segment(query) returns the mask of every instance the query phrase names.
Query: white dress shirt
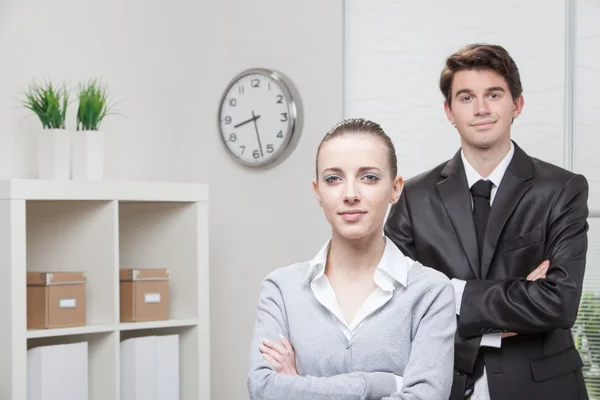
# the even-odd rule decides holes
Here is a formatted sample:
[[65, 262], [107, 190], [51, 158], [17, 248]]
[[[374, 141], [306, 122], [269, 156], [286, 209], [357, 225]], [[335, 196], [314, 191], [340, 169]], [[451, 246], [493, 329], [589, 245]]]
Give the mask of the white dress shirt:
[[[384, 305], [392, 298], [397, 283], [406, 287], [408, 280], [408, 271], [415, 262], [404, 255], [390, 239], [385, 237], [386, 244], [384, 252], [374, 273], [374, 281], [377, 287], [363, 303], [352, 321], [346, 321], [341, 310], [334, 291], [325, 273], [325, 267], [330, 241], [325, 244], [310, 263], [306, 279], [310, 279], [312, 290], [316, 298], [329, 312], [349, 341], [371, 314]], [[403, 378], [396, 375], [397, 391], [402, 390]]]
[[[487, 178], [482, 177], [468, 161], [461, 150], [461, 156], [466, 175], [468, 186], [470, 188], [477, 182], [482, 179], [491, 181], [493, 183], [490, 195], [490, 206], [492, 205], [499, 186], [514, 154], [514, 146], [511, 140], [511, 147], [507, 154]], [[475, 383], [474, 391], [470, 398], [472, 400], [490, 400], [486, 370], [484, 365], [483, 375]], [[451, 281], [455, 289], [456, 309], [459, 316], [460, 310], [464, 289], [466, 285], [466, 281], [456, 279], [452, 279]], [[500, 348], [502, 339], [501, 333], [492, 333], [483, 335], [479, 346], [487, 346]]]

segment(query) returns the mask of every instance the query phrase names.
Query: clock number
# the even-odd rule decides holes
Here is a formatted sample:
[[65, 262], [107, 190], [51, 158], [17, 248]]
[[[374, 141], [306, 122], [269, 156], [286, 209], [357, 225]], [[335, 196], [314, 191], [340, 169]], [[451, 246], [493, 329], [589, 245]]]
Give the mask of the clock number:
[[238, 87], [239, 94], [244, 94], [244, 86], [242, 85]]
[[241, 145], [240, 146], [241, 150], [242, 149], [241, 155], [243, 155], [245, 150], [245, 147], [247, 146]]
[[260, 155], [258, 148], [257, 150], [254, 150], [253, 153], [252, 152], [254, 158], [257, 159], [261, 156]]
[[229, 100], [229, 104], [231, 107], [235, 107], [237, 103], [236, 99], [234, 98], [233, 98]]
[[283, 135], [282, 130], [280, 130], [277, 135], [277, 138], [283, 138]]
[[232, 121], [231, 117], [229, 116], [227, 116], [224, 118], [225, 124], [230, 124]]
[[267, 153], [272, 153], [274, 150], [274, 148], [272, 144], [268, 144], [267, 147]]
[[258, 79], [252, 79], [251, 81], [251, 85], [254, 89], [255, 86], [256, 88], [260, 87], [260, 80]]
[[287, 113], [281, 113], [281, 117], [280, 121], [283, 122], [287, 121], [288, 119]]
[[282, 104], [283, 103], [282, 100], [283, 96], [282, 95], [277, 95], [277, 97], [276, 95], [277, 99], [276, 103], [278, 104]]
[[229, 139], [231, 142], [235, 142], [237, 139], [237, 138], [235, 133], [231, 133], [229, 137]]

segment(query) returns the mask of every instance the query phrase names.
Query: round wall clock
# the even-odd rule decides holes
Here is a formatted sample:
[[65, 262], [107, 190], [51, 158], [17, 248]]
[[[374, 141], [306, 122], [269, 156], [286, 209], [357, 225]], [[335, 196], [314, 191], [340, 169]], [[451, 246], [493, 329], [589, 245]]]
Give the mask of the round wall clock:
[[293, 150], [300, 136], [302, 121], [302, 112], [299, 96], [292, 82], [283, 74], [273, 70], [261, 68], [253, 68], [244, 71], [235, 76], [228, 85], [221, 98], [218, 119], [218, 124], [221, 137], [229, 154], [238, 162], [246, 166], [256, 168], [272, 167], [285, 159]]

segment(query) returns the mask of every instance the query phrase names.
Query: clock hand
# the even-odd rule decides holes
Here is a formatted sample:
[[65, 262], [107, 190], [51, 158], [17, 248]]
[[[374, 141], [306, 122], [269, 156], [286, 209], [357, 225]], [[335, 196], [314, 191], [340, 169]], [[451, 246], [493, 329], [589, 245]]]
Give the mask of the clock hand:
[[259, 134], [256, 121], [257, 120], [259, 116], [257, 116], [255, 117], [253, 110], [252, 112], [253, 117], [254, 118], [250, 119], [254, 121], [255, 130], [257, 135], [259, 146], [261, 157], [263, 157], [263, 152]]
[[249, 119], [235, 125], [234, 124], [234, 128], [237, 128], [250, 122], [255, 121], [259, 118], [260, 118], [260, 115], [254, 116], [254, 114], [253, 113], [253, 117]]

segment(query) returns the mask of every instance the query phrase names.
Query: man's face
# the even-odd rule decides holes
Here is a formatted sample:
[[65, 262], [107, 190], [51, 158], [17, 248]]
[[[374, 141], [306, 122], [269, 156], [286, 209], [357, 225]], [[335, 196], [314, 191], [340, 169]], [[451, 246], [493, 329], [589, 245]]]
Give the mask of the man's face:
[[460, 135], [463, 146], [481, 149], [487, 149], [499, 144], [508, 143], [510, 139], [510, 130], [513, 119], [519, 115], [523, 106], [523, 95], [513, 101], [508, 84], [502, 76], [490, 70], [464, 70], [455, 73], [452, 84], [451, 107], [445, 102], [445, 111], [450, 122], [455, 125]]

